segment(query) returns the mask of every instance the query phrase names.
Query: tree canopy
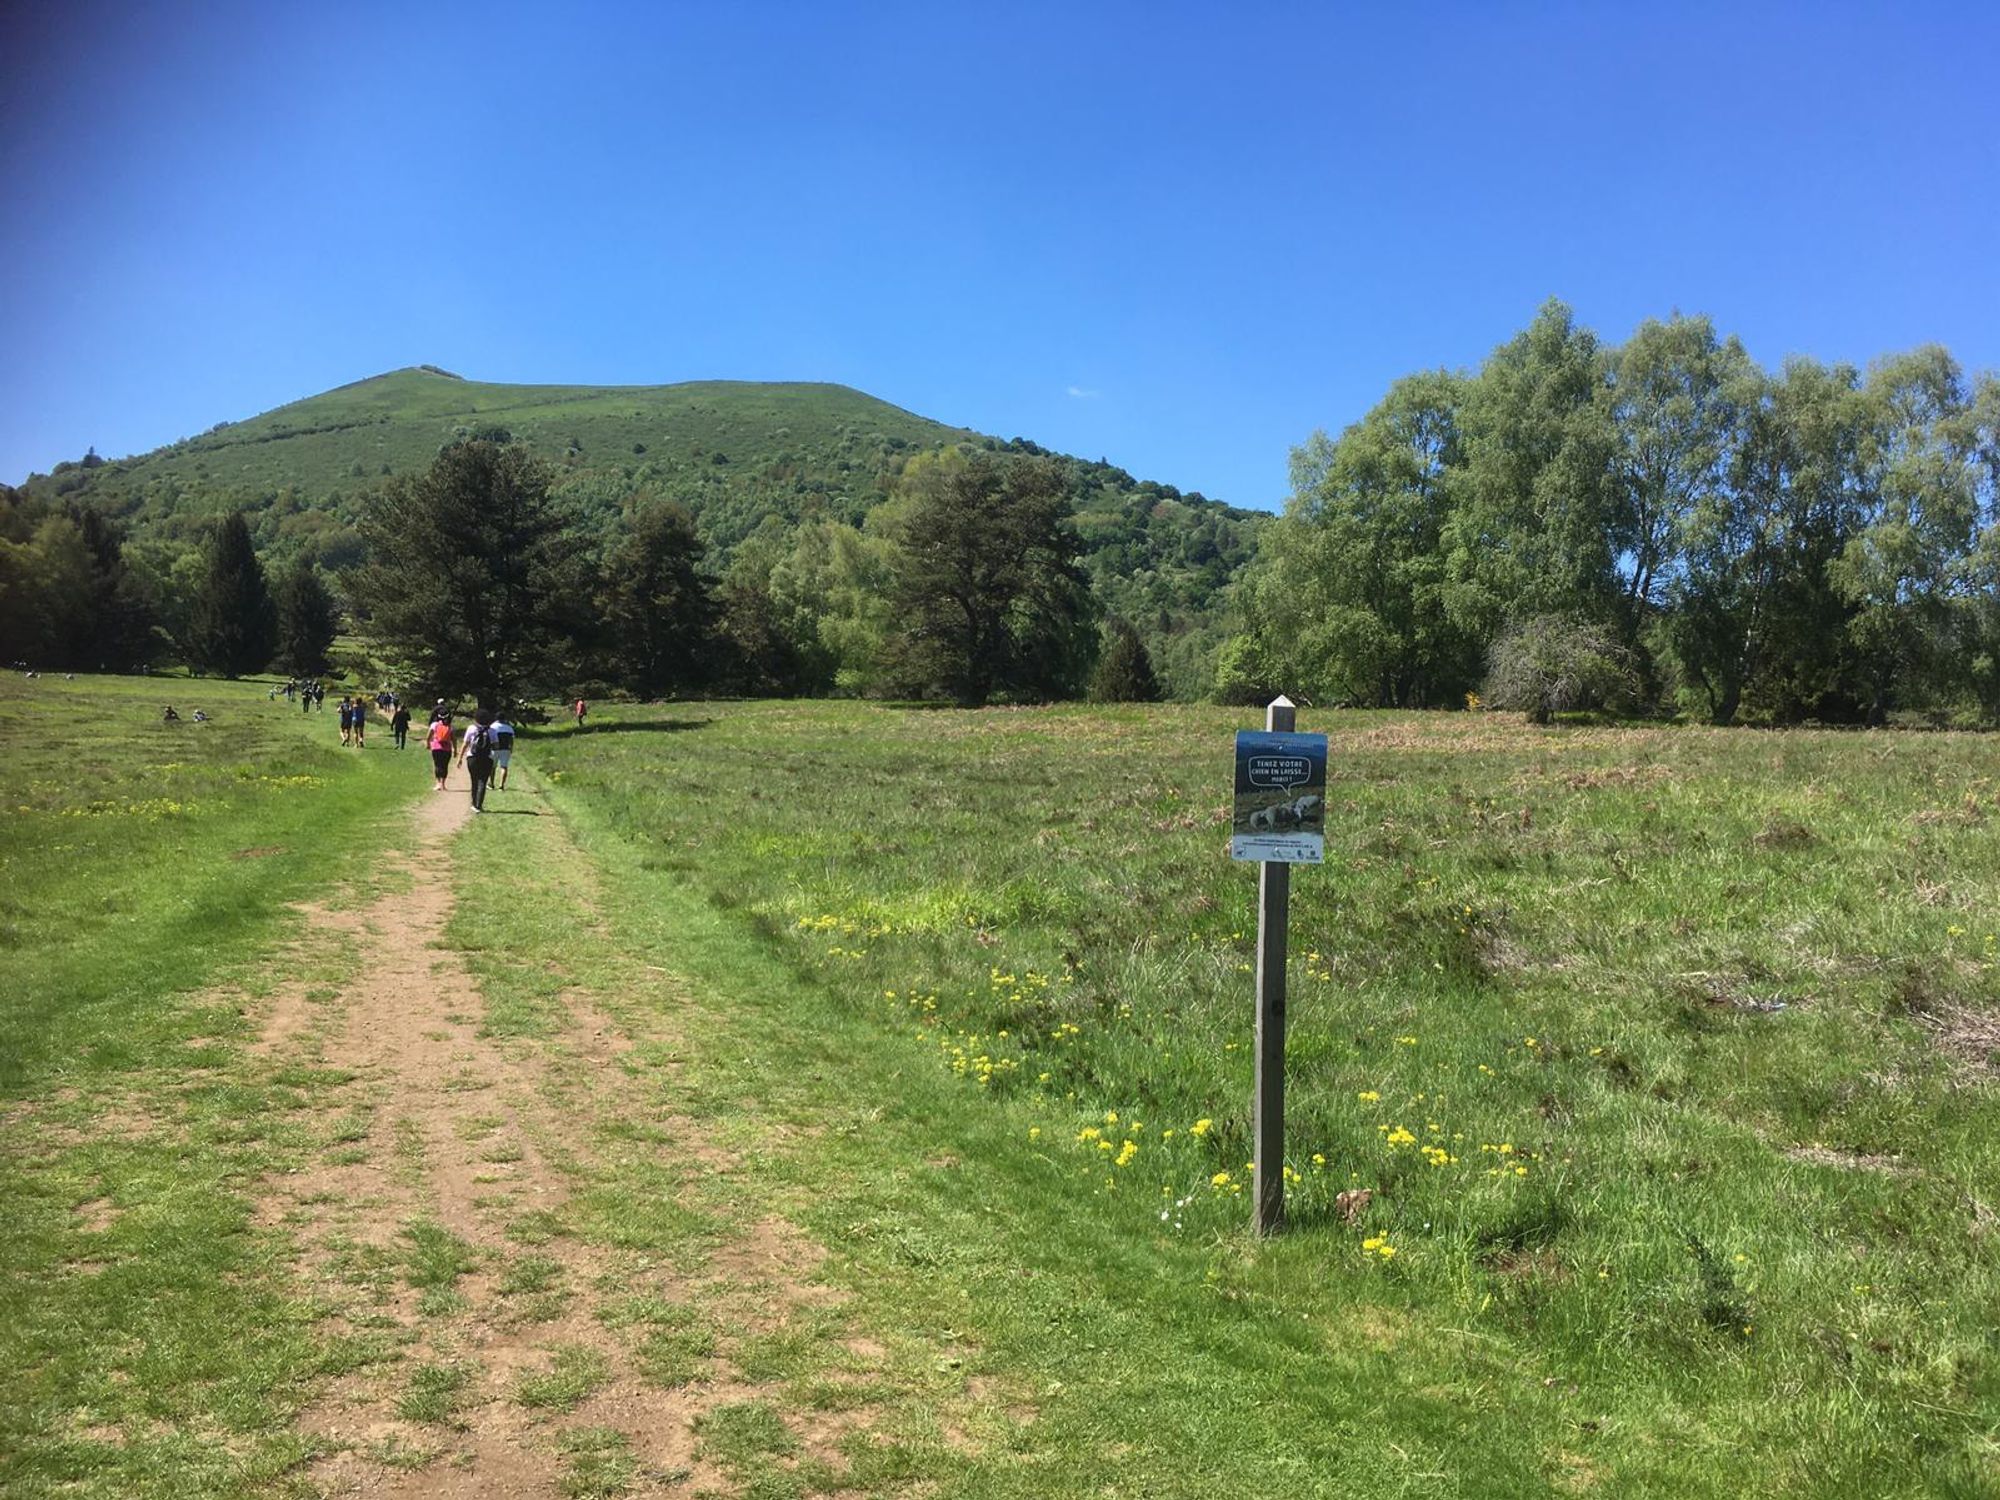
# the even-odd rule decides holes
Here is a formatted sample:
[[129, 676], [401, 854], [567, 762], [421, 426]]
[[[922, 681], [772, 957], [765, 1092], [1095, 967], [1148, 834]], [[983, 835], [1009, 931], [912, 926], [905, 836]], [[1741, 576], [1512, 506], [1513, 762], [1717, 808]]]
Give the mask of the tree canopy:
[[338, 632], [338, 614], [333, 597], [316, 567], [299, 558], [280, 576], [275, 592], [277, 623], [277, 666], [296, 676], [313, 678], [329, 669], [329, 652]]
[[495, 707], [531, 693], [559, 691], [578, 665], [575, 643], [587, 630], [586, 582], [575, 520], [553, 500], [551, 469], [519, 447], [471, 439], [446, 446], [425, 473], [390, 485], [361, 520], [371, 559], [359, 575], [357, 593], [368, 617], [366, 630], [407, 664], [417, 686]]
[[982, 705], [997, 695], [1036, 700], [1075, 695], [1087, 678], [1095, 646], [1092, 605], [1061, 473], [1050, 460], [946, 450], [907, 469], [902, 493], [886, 529], [895, 547], [890, 587], [898, 621], [889, 647], [893, 678], [907, 690], [924, 695], [940, 693], [963, 705]]
[[1798, 359], [1768, 374], [1702, 317], [1645, 322], [1622, 347], [1606, 347], [1554, 302], [1474, 373], [1410, 376], [1336, 441], [1317, 433], [1294, 454], [1294, 496], [1237, 594], [1245, 635], [1223, 659], [1234, 682], [1254, 660], [1260, 677], [1327, 702], [1414, 706], [1457, 704], [1499, 665], [1514, 684], [1522, 641], [1584, 640], [1615, 651], [1638, 688], [1628, 697], [1727, 721], [1880, 721], [1892, 712], [1993, 716], [2000, 688], [1994, 595], [2000, 427], [2000, 382], [1968, 379], [1944, 350], [1930, 346], [1859, 369]]
[[236, 678], [269, 666], [276, 648], [276, 617], [273, 603], [243, 515], [233, 511], [217, 523], [206, 554], [205, 565], [192, 598], [185, 647], [192, 666]]

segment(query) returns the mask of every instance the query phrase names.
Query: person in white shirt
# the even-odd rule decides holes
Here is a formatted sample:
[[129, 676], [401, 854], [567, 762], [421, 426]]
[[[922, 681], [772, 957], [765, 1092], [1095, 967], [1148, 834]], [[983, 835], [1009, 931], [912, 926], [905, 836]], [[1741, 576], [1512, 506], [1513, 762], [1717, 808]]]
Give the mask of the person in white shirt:
[[506, 790], [514, 738], [514, 728], [504, 712], [495, 718], [491, 728], [494, 757], [497, 769], [495, 789]]

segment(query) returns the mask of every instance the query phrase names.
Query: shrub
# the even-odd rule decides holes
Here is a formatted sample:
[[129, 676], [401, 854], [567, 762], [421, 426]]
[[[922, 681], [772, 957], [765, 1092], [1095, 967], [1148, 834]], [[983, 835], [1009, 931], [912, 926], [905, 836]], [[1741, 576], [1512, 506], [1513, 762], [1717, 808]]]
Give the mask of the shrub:
[[1553, 714], [1583, 709], [1626, 707], [1637, 692], [1637, 674], [1629, 652], [1601, 625], [1563, 616], [1536, 616], [1509, 628], [1494, 643], [1489, 654], [1489, 668], [1481, 699], [1487, 707], [1524, 712], [1532, 723], [1547, 724]]
[[1278, 675], [1266, 658], [1258, 642], [1249, 635], [1237, 635], [1225, 642], [1216, 659], [1212, 697], [1217, 704], [1233, 706], [1263, 706], [1276, 696]]

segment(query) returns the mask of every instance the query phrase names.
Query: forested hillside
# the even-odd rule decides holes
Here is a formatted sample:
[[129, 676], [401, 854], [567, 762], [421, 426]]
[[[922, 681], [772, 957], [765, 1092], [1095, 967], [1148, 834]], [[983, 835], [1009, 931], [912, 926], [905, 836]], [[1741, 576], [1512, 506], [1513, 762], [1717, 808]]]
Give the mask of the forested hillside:
[[[341, 581], [365, 560], [360, 518], [390, 480], [424, 471], [443, 445], [462, 438], [505, 438], [555, 466], [558, 497], [610, 551], [629, 515], [655, 501], [677, 502], [693, 516], [709, 575], [767, 588], [775, 568], [781, 585], [887, 500], [912, 457], [950, 445], [1030, 455], [1045, 451], [1026, 439], [1001, 440], [938, 423], [835, 384], [703, 382], [654, 387], [521, 386], [475, 382], [429, 366], [366, 379], [126, 460], [86, 455], [1, 496], [5, 539], [22, 545], [64, 504], [91, 508], [125, 529], [127, 562], [160, 596], [170, 633], [176, 626], [174, 602], [191, 592], [204, 543], [219, 516], [240, 511], [267, 566], [305, 561]], [[1102, 611], [1133, 620], [1157, 654], [1170, 689], [1186, 697], [1204, 693], [1226, 586], [1250, 555], [1265, 517], [1134, 477], [1108, 464], [1055, 455], [1066, 475], [1093, 590]]]

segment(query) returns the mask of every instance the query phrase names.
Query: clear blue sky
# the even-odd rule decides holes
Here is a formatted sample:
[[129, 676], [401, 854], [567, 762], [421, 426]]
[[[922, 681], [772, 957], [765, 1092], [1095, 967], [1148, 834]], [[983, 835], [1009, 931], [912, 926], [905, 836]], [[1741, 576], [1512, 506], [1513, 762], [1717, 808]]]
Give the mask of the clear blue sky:
[[1614, 341], [1647, 316], [1706, 311], [1769, 366], [1794, 353], [1860, 362], [1925, 341], [1945, 342], [1971, 370], [2000, 364], [2000, 6], [1272, 5], [395, 5], [6, 3], [0, 10], [0, 480], [97, 449], [117, 457], [395, 366], [429, 362], [483, 380], [641, 384], [716, 377], [842, 381], [939, 420], [1037, 441], [1243, 505], [1281, 503], [1290, 446], [1359, 417], [1399, 373], [1476, 363], [1554, 294]]

